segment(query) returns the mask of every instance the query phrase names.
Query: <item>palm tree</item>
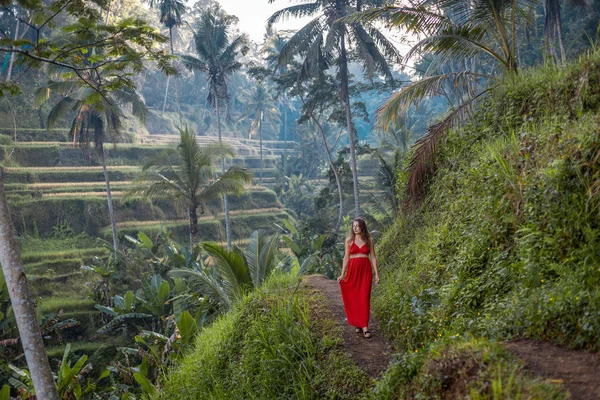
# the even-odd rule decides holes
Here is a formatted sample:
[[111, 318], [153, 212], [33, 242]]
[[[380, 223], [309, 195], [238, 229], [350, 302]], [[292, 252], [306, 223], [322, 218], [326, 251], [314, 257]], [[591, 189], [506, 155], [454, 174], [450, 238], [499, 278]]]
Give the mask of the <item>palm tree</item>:
[[264, 282], [279, 266], [279, 245], [280, 239], [279, 235], [266, 236], [260, 231], [254, 231], [246, 252], [235, 246], [230, 250], [215, 243], [206, 242], [201, 245], [208, 255], [207, 265], [197, 268], [175, 269], [170, 272], [171, 276], [185, 278], [188, 283], [199, 292], [218, 303], [223, 311], [229, 310], [237, 300], [241, 299], [244, 293], [251, 289], [260, 287]]
[[[266, 41], [262, 50], [268, 69], [274, 74], [280, 75], [286, 73], [287, 69], [287, 66], [279, 66], [279, 55], [288, 39], [288, 35], [281, 34], [277, 31], [273, 32], [268, 28]], [[283, 111], [283, 124], [282, 122], [284, 144], [283, 165], [283, 172], [284, 176], [287, 176], [287, 143], [288, 139], [287, 120], [288, 111], [296, 111], [285, 90], [286, 89], [279, 89], [277, 100], [279, 106]]]
[[[213, 7], [202, 11], [196, 25], [194, 36], [195, 51], [198, 58], [187, 55], [182, 56], [184, 64], [188, 69], [206, 72], [210, 89], [207, 100], [216, 111], [217, 117], [217, 126], [219, 143], [222, 144], [221, 129], [221, 105], [229, 100], [226, 78], [240, 69], [242, 65], [237, 59], [240, 54], [245, 54], [248, 50], [246, 37], [242, 35], [231, 38], [230, 31], [233, 22], [232, 18], [219, 9]], [[231, 249], [231, 233], [227, 194], [223, 198], [226, 226], [227, 247]], [[222, 173], [226, 169], [223, 159], [222, 166]]]
[[146, 118], [148, 111], [143, 100], [134, 89], [126, 86], [108, 93], [100, 93], [93, 88], [99, 86], [101, 79], [103, 85], [109, 85], [111, 80], [119, 79], [119, 76], [105, 76], [101, 73], [96, 74], [90, 72], [81, 78], [74, 76], [61, 81], [50, 80], [47, 85], [36, 92], [35, 102], [38, 106], [48, 100], [52, 92], [63, 96], [61, 100], [55, 104], [49, 113], [47, 119], [48, 129], [55, 127], [60, 120], [69, 114], [73, 115], [70, 126], [70, 133], [73, 137], [74, 143], [78, 142], [85, 155], [89, 156], [88, 149], [91, 142], [93, 142], [97, 153], [100, 158], [103, 170], [106, 187], [109, 215], [112, 230], [113, 248], [116, 256], [118, 252], [118, 241], [115, 216], [105, 155], [104, 144], [108, 137], [120, 137], [124, 115], [121, 108], [126, 104], [130, 104], [133, 115], [143, 122]]
[[235, 166], [231, 167], [219, 176], [215, 177], [215, 168], [218, 160], [235, 155], [233, 149], [224, 145], [209, 145], [205, 147], [200, 147], [197, 142], [195, 133], [187, 128], [180, 129], [180, 143], [177, 149], [168, 149], [146, 163], [143, 167], [142, 173], [134, 181], [134, 187], [128, 195], [141, 194], [149, 198], [158, 199], [174, 202], [177, 207], [186, 210], [189, 216], [190, 236], [190, 249], [197, 242], [198, 228], [198, 209], [208, 202], [219, 198], [227, 193], [240, 194], [244, 189], [244, 183], [251, 183], [252, 176], [249, 170]]
[[[516, 45], [517, 15], [525, 14], [524, 8], [531, 4], [523, 0], [477, 0], [467, 2], [463, 0], [436, 0], [432, 2], [427, 0], [413, 7], [384, 6], [352, 16], [349, 20], [367, 22], [382, 18], [411, 33], [426, 35], [405, 55], [405, 61], [419, 54], [432, 54], [435, 58], [425, 77], [406, 86], [391, 96], [378, 112], [377, 123], [383, 130], [393, 126], [411, 107], [429, 96], [439, 94], [446, 84], [459, 88], [467, 88], [468, 97], [442, 120], [429, 128], [427, 133], [415, 144], [408, 184], [412, 198], [419, 198], [423, 193], [424, 183], [434, 168], [433, 158], [438, 139], [458, 121], [467, 116], [472, 105], [490, 91], [496, 81], [503, 73], [518, 74], [515, 49]], [[467, 69], [436, 74], [437, 69], [455, 58], [485, 62], [489, 73], [483, 73], [479, 70]], [[444, 13], [431, 9], [430, 5], [442, 7]], [[446, 14], [453, 15], [452, 20]]]
[[389, 81], [394, 81], [387, 59], [401, 60], [401, 56], [393, 44], [371, 22], [346, 22], [343, 18], [359, 11], [384, 4], [382, 0], [315, 0], [308, 3], [294, 5], [281, 10], [273, 14], [268, 21], [270, 25], [280, 20], [290, 17], [303, 17], [310, 16], [315, 17], [292, 36], [282, 48], [279, 58], [279, 65], [285, 65], [298, 55], [302, 57], [303, 63], [300, 78], [304, 80], [322, 73], [333, 66], [337, 66], [340, 82], [339, 89], [340, 101], [345, 110], [346, 118], [346, 127], [349, 135], [350, 161], [353, 179], [355, 211], [357, 217], [360, 213], [359, 192], [356, 162], [354, 128], [352, 122], [349, 88], [348, 59], [350, 50], [361, 63], [368, 77], [372, 77], [378, 72], [384, 74]]
[[[169, 29], [169, 35], [171, 55], [174, 55], [173, 36], [172, 29], [182, 24], [182, 15], [185, 11], [185, 4], [178, 0], [149, 0], [150, 7], [158, 6], [159, 10], [159, 20], [165, 27]], [[170, 78], [168, 74], [162, 110], [163, 115], [165, 110], [168, 94]]]
[[249, 117], [251, 120], [249, 131], [250, 138], [258, 133], [259, 137], [260, 167], [259, 184], [262, 184], [263, 166], [263, 148], [262, 144], [263, 124], [265, 122], [276, 132], [277, 126], [280, 122], [280, 111], [275, 105], [275, 98], [269, 92], [265, 84], [259, 82], [252, 90], [247, 89], [242, 92], [240, 98], [244, 105], [244, 110], [241, 118]]

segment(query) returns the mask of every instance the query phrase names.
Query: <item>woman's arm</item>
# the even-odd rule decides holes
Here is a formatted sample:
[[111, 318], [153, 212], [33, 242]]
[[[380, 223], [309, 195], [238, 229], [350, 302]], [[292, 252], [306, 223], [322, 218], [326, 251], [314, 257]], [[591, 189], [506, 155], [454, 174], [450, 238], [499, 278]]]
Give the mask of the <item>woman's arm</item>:
[[337, 281], [339, 282], [344, 279], [345, 279], [346, 272], [349, 260], [349, 255], [350, 241], [346, 239], [345, 244], [345, 248], [343, 260], [341, 275], [338, 277]]
[[370, 241], [370, 257], [373, 270], [374, 268], [375, 276], [375, 283], [378, 284], [380, 280], [378, 272], [376, 256], [375, 255], [375, 251], [374, 246], [375, 248], [374, 241], [374, 240], [371, 236]]

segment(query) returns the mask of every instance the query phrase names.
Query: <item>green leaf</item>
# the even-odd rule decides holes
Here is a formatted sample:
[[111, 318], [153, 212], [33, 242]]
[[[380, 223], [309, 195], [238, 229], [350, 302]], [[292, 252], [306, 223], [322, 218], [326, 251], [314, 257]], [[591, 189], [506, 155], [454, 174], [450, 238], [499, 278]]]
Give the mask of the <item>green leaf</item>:
[[165, 304], [169, 298], [170, 292], [170, 285], [168, 281], [163, 281], [159, 289], [158, 293], [158, 297], [159, 305], [163, 306], [164, 302]]
[[144, 248], [151, 250], [152, 248], [152, 241], [147, 235], [142, 232], [138, 232], [138, 237]]
[[133, 307], [135, 300], [135, 294], [130, 290], [125, 294], [124, 299], [124, 310], [127, 312], [131, 311]]
[[322, 234], [324, 235], [320, 235], [318, 238], [314, 240], [313, 245], [313, 250], [315, 251], [319, 251], [321, 248], [326, 238], [326, 235]]
[[146, 393], [150, 395], [155, 395], [156, 393], [156, 388], [152, 385], [151, 381], [139, 373], [135, 372], [137, 373], [134, 373], [134, 378], [138, 384], [139, 384], [142, 389], [144, 393]]
[[95, 308], [105, 313], [116, 317], [116, 316], [120, 315], [112, 309], [112, 308], [99, 305], [95, 305]]
[[0, 391], [0, 400], [10, 400], [10, 388], [9, 386], [5, 384]]
[[147, 355], [146, 354], [143, 358], [141, 363], [139, 367], [140, 368], [140, 372], [144, 377], [147, 376], [150, 368], [149, 356]]
[[287, 236], [282, 236], [283, 241], [287, 244], [294, 253], [297, 257], [298, 256], [301, 254], [302, 250], [292, 239]]
[[198, 331], [197, 323], [193, 317], [188, 311], [183, 311], [178, 321], [178, 325], [179, 331], [181, 335], [181, 342], [185, 344], [189, 343], [190, 341]]
[[101, 380], [109, 376], [111, 371], [107, 369], [100, 375], [101, 376], [97, 379], [100, 380]]

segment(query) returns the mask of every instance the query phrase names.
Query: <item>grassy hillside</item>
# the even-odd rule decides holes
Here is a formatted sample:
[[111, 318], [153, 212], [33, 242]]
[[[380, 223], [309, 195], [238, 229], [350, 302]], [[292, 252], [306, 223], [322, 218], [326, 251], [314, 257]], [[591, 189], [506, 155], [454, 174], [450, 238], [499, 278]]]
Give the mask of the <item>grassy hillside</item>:
[[287, 275], [274, 276], [257, 292], [251, 294], [234, 310], [203, 331], [197, 339], [195, 348], [169, 376], [162, 399], [264, 399], [285, 398], [289, 399], [356, 398], [365, 394], [372, 383], [369, 377], [358, 369], [341, 349], [340, 328], [333, 323], [325, 308], [323, 297], [298, 287], [297, 279]]
[[[439, 148], [435, 176], [428, 182], [426, 200], [417, 206], [407, 207], [379, 245], [382, 284], [376, 292], [374, 308], [386, 331], [401, 351], [415, 355], [395, 364], [382, 387], [405, 387], [424, 380], [433, 361], [447, 355], [470, 349], [481, 355], [493, 350], [478, 338], [498, 340], [526, 337], [549, 341], [566, 346], [597, 351], [600, 347], [600, 149], [600, 52], [562, 69], [547, 67], [526, 72], [514, 79], [507, 79], [481, 107], [472, 123], [450, 133]], [[403, 171], [399, 171], [402, 184], [406, 182]], [[525, 397], [537, 398], [529, 392]]]

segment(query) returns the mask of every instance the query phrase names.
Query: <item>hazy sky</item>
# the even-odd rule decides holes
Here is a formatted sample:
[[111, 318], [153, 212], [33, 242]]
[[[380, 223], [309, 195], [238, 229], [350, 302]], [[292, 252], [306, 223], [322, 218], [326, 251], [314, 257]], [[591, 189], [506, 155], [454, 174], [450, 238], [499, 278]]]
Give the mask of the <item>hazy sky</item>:
[[[254, 42], [262, 42], [265, 31], [266, 21], [274, 12], [294, 4], [287, 0], [276, 0], [273, 4], [269, 4], [268, 0], [218, 0], [224, 10], [228, 13], [236, 16], [240, 19], [238, 26], [241, 32], [247, 33]], [[309, 19], [300, 20], [293, 18], [274, 26], [279, 29], [298, 29], [304, 25]]]

